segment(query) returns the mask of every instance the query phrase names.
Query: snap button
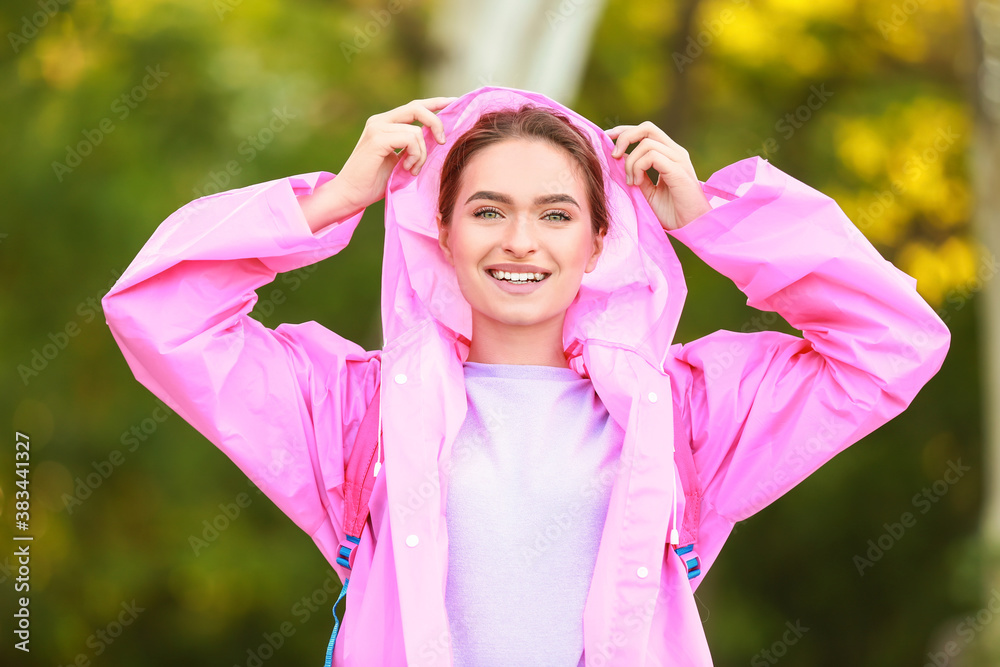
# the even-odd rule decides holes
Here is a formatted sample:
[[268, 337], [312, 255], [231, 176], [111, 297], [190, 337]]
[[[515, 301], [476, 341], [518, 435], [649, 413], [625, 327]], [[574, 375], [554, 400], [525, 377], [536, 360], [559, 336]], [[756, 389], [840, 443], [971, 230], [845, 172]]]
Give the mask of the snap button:
[[405, 374], [401, 373], [396, 375], [394, 379], [397, 384], [403, 384], [407, 381], [407, 377]]
[[410, 547], [415, 547], [419, 542], [419, 538], [416, 534], [412, 534], [406, 537], [405, 544]]
[[648, 575], [648, 569], [644, 566], [640, 566], [637, 570], [637, 576], [640, 578], [646, 578]]
[[656, 393], [654, 392], [649, 392], [648, 397], [649, 401], [653, 403], [657, 402], [658, 398]]

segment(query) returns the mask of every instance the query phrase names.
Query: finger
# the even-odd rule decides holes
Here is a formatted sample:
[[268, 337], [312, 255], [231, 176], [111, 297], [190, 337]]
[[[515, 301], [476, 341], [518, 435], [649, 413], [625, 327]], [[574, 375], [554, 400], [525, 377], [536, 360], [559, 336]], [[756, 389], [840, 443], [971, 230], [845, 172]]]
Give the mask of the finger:
[[641, 142], [633, 149], [631, 153], [625, 156], [624, 165], [627, 183], [631, 185], [638, 185], [641, 181], [645, 173], [645, 169], [639, 169], [638, 164], [640, 158], [643, 158], [653, 149], [653, 145], [647, 140]]
[[652, 122], [647, 120], [636, 127], [642, 132], [642, 137], [650, 137], [659, 141], [669, 147], [686, 155], [687, 151], [674, 140], [664, 131]]
[[437, 97], [425, 98], [413, 101], [420, 102], [424, 106], [433, 110], [438, 110], [442, 109], [452, 102], [460, 98], [451, 96], [450, 96], [439, 96]]
[[611, 129], [619, 132], [616, 142], [616, 148], [612, 156], [617, 157], [625, 151], [630, 144], [640, 142], [646, 138], [658, 141], [671, 149], [671, 153], [687, 157], [687, 151], [658, 127], [650, 121], [645, 121], [639, 125], [619, 126]]
[[[676, 144], [665, 144], [647, 137], [642, 139], [629, 156], [630, 160], [625, 161], [627, 170], [643, 155], [649, 151], [659, 152], [671, 162], [671, 169], [675, 172], [679, 169], [697, 179], [687, 151]], [[633, 166], [631, 172], [638, 176]]]
[[399, 125], [392, 129], [388, 129], [380, 135], [383, 147], [394, 152], [397, 158], [397, 163], [400, 159], [404, 161], [404, 168], [411, 169], [414, 161], [420, 157], [423, 142], [420, 128], [410, 125]]
[[404, 160], [404, 168], [410, 171], [415, 175], [422, 164], [426, 159], [427, 154], [422, 129], [412, 125], [406, 125], [403, 130], [407, 133], [407, 142], [406, 147], [408, 155]]
[[419, 172], [422, 165], [426, 162], [428, 153], [427, 147], [423, 131], [419, 128], [415, 128], [416, 132], [416, 138], [420, 153], [411, 170], [415, 176]]
[[440, 107], [435, 104], [423, 104], [427, 101], [421, 100], [418, 105], [414, 107], [414, 116], [417, 121], [430, 128], [432, 133], [440, 145], [446, 142], [443, 121], [433, 112], [448, 105], [446, 104]]
[[630, 138], [631, 135], [629, 131], [635, 127], [630, 125], [619, 125], [607, 131], [610, 137], [615, 143], [615, 147], [612, 152], [612, 157], [616, 158], [624, 154], [629, 145], [634, 142]]
[[647, 170], [653, 167], [659, 175], [656, 185], [660, 185], [660, 180], [664, 181], [668, 188], [684, 181], [689, 174], [686, 165], [675, 156], [670, 154], [671, 150], [665, 150], [662, 144], [644, 142], [629, 155], [630, 163], [627, 167], [629, 173], [633, 174], [633, 184], [640, 184]]
[[645, 136], [644, 132], [639, 126], [631, 125], [622, 126], [616, 140], [616, 147], [613, 156], [616, 157], [624, 155], [630, 145], [641, 141]]
[[424, 100], [415, 100], [391, 111], [388, 121], [393, 122], [409, 124], [417, 121], [431, 128], [432, 132], [439, 143], [445, 143], [444, 127], [442, 122], [434, 112], [443, 108], [456, 98], [437, 97]]

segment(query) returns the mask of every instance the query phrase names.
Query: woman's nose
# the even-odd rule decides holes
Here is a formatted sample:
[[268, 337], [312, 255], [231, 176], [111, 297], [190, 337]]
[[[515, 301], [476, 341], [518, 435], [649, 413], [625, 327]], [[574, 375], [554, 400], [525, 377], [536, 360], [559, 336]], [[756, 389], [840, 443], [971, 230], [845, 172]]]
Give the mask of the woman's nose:
[[537, 241], [533, 224], [523, 216], [520, 216], [515, 218], [508, 224], [503, 237], [503, 249], [518, 255], [522, 255], [535, 249]]

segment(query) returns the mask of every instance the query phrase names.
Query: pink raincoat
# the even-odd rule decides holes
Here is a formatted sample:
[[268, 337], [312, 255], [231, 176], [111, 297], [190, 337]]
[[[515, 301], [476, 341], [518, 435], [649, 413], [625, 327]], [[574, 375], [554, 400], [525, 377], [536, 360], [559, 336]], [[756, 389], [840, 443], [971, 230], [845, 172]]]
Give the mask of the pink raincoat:
[[[203, 197], [179, 209], [162, 223], [102, 302], [108, 323], [135, 377], [230, 457], [317, 545], [343, 580], [349, 573], [335, 562], [342, 533], [344, 462], [381, 373], [384, 464], [371, 498], [372, 521], [358, 546], [333, 664], [368, 667], [378, 665], [450, 666], [452, 662], [445, 594], [448, 549], [445, 513], [451, 447], [467, 411], [462, 369], [471, 336], [471, 310], [437, 244], [435, 217], [441, 165], [453, 142], [485, 111], [531, 102], [564, 112], [590, 138], [604, 166], [611, 228], [603, 253], [566, 314], [563, 339], [571, 367], [591, 380], [610, 414], [626, 432], [583, 619], [586, 666], [712, 665], [693, 591], [704, 575], [689, 581], [684, 563], [668, 542], [684, 514], [699, 526], [697, 552], [703, 574], [710, 568], [734, 525], [771, 503], [844, 449], [901, 412], [943, 363], [951, 339], [948, 329], [915, 290], [915, 281], [883, 259], [832, 200], [755, 156], [722, 168], [701, 185], [714, 208], [678, 231], [665, 232], [637, 187], [626, 185], [622, 161], [609, 158], [614, 144], [598, 126], [542, 94], [490, 85], [465, 94], [440, 112], [448, 142], [440, 146], [426, 128], [427, 162], [416, 178], [397, 165], [387, 185], [382, 290], [383, 349], [368, 351], [313, 321], [269, 329], [248, 316], [261, 288], [283, 273], [332, 257], [349, 243], [362, 212], [311, 233], [296, 199], [336, 176], [326, 171], [293, 176]], [[669, 236], [683, 243], [746, 294], [749, 306], [781, 314], [803, 337], [768, 331], [745, 333], [720, 331], [683, 345], [672, 341], [687, 289]], [[687, 507], [672, 453], [679, 439], [689, 441], [703, 493], [699, 507]]]

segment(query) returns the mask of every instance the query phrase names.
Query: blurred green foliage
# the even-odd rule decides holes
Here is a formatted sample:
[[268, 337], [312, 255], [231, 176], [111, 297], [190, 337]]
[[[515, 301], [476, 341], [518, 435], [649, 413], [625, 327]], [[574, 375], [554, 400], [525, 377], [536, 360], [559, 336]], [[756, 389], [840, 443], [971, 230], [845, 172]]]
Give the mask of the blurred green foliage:
[[[380, 3], [248, 0], [42, 1], [3, 4], [0, 17], [10, 48], [0, 49], [0, 120], [4, 129], [0, 237], [0, 346], [10, 378], [0, 389], [9, 428], [30, 434], [32, 445], [32, 653], [14, 651], [9, 635], [0, 646], [2, 664], [69, 665], [81, 654], [95, 665], [244, 665], [284, 622], [295, 631], [267, 664], [319, 664], [333, 624], [323, 585], [332, 572], [310, 540], [257, 491], [228, 459], [135, 381], [105, 324], [98, 302], [164, 217], [201, 194], [316, 170], [339, 171], [370, 115], [434, 93], [420, 84], [436, 53], [425, 34], [435, 3], [409, 5], [349, 63], [340, 49]], [[649, 0], [612, 0], [603, 14], [581, 91], [569, 105], [603, 127], [651, 119], [689, 150], [702, 181], [720, 167], [755, 153], [834, 198], [885, 255], [918, 280], [918, 288], [953, 328], [953, 345], [945, 366], [903, 415], [853, 447], [736, 531], [698, 593], [716, 665], [771, 664], [763, 655], [797, 621], [809, 629], [781, 658], [782, 665], [921, 665], [940, 637], [981, 607], [975, 538], [981, 471], [975, 296], [989, 268], [970, 235], [971, 194], [965, 158], [972, 130], [965, 85], [973, 68], [960, 1], [714, 0], [699, 2], [687, 23], [680, 6]], [[380, 344], [378, 309], [382, 209], [369, 208], [351, 244], [333, 260], [282, 277], [261, 291], [254, 315], [267, 325], [315, 320], [372, 350]], [[763, 320], [733, 285], [676, 243], [688, 273], [689, 295], [678, 342], [719, 330], [790, 329], [780, 321]], [[907, 510], [918, 516], [915, 525], [860, 576], [855, 560]], [[973, 468], [924, 514], [912, 500], [959, 459]], [[0, 470], [4, 543], [13, 522], [13, 453]], [[249, 501], [213, 540], [205, 528], [237, 499]], [[110, 644], [100, 638], [132, 602], [141, 611]], [[14, 595], [9, 546], [0, 556], [6, 606]], [[49, 343], [60, 349], [52, 358], [36, 357]], [[503, 38], [483, 31], [499, 49]]]

